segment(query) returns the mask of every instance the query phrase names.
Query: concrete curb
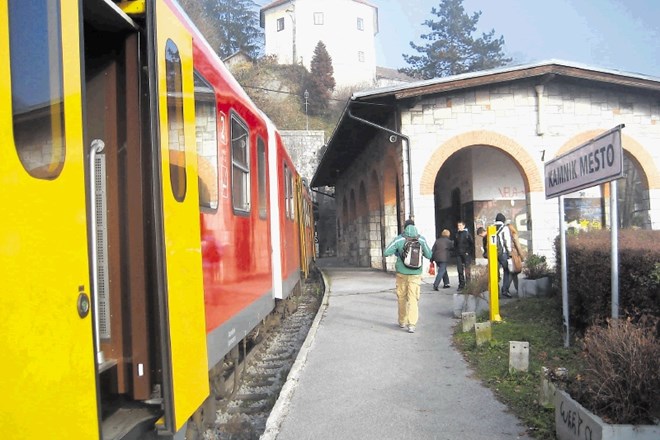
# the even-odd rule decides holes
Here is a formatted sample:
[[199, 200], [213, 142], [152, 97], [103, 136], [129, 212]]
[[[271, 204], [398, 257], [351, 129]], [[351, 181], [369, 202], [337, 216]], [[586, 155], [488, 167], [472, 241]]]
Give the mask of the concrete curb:
[[267, 420], [264, 433], [260, 436], [260, 440], [275, 440], [279, 433], [280, 427], [289, 410], [289, 406], [294, 392], [298, 384], [300, 374], [306, 362], [307, 357], [319, 326], [321, 320], [329, 304], [330, 283], [325, 273], [319, 268], [318, 268], [322, 276], [324, 285], [324, 295], [320, 306], [306, 338], [289, 373], [276, 402]]

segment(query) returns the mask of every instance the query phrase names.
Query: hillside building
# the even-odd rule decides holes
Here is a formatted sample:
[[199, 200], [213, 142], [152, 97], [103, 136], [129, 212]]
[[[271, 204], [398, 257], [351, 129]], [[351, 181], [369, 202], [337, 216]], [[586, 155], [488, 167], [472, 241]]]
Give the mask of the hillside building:
[[376, 79], [376, 60], [375, 37], [378, 32], [378, 10], [376, 6], [365, 0], [275, 0], [262, 7], [260, 11], [260, 23], [265, 35], [265, 55], [276, 55], [280, 64], [302, 63], [309, 70], [315, 47], [319, 41], [323, 41], [332, 61], [337, 88], [360, 85], [372, 87]]

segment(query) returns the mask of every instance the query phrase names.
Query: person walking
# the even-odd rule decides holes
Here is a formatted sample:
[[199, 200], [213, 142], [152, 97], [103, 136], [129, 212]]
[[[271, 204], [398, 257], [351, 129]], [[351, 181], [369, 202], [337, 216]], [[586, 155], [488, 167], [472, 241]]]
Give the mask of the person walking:
[[474, 240], [471, 234], [465, 227], [465, 224], [462, 220], [457, 222], [457, 232], [454, 241], [454, 248], [456, 252], [458, 276], [458, 290], [462, 290], [465, 286], [466, 282], [470, 282], [470, 274], [471, 254], [474, 247]]
[[453, 247], [453, 243], [450, 239], [450, 230], [445, 229], [441, 232], [441, 236], [436, 240], [432, 248], [432, 253], [431, 262], [435, 262], [437, 266], [436, 276], [433, 285], [434, 290], [437, 291], [442, 280], [443, 282], [443, 288], [449, 288], [450, 284], [449, 277], [446, 269], [452, 247]]
[[483, 251], [482, 257], [487, 259], [488, 257], [488, 253], [487, 232], [485, 228], [483, 227], [478, 227], [476, 233], [477, 235], [482, 238], [482, 253]]
[[501, 213], [497, 213], [494, 224], [497, 228], [497, 240], [498, 254], [497, 256], [498, 262], [503, 271], [502, 284], [500, 292], [501, 296], [511, 298], [511, 294], [509, 293], [509, 289], [511, 282], [511, 275], [508, 266], [508, 259], [511, 252], [512, 240], [510, 230], [505, 224], [506, 220], [505, 216]]
[[432, 254], [425, 238], [419, 234], [415, 225], [409, 224], [405, 229], [402, 235], [397, 236], [384, 250], [384, 256], [397, 255], [396, 267], [396, 290], [398, 306], [398, 323], [400, 328], [407, 328], [409, 333], [415, 333], [418, 317], [418, 303], [420, 296], [420, 290], [422, 267], [414, 268], [409, 267], [404, 264], [405, 255], [404, 248], [407, 241], [412, 240], [417, 240], [420, 246], [423, 256], [430, 260]]
[[[513, 223], [507, 219], [506, 224], [509, 230], [511, 237], [511, 241], [512, 245], [511, 250], [512, 254], [517, 254], [522, 262], [524, 260], [524, 256], [522, 247], [519, 241], [519, 234]], [[519, 271], [511, 271], [511, 277], [513, 284], [518, 296], [520, 296], [518, 278]], [[522, 270], [522, 266], [521, 268], [518, 270]]]

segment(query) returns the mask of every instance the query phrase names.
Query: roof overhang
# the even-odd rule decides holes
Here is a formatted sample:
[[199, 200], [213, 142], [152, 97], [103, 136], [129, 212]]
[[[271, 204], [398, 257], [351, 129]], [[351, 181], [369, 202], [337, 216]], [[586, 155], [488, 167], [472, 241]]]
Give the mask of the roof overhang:
[[660, 78], [611, 70], [600, 69], [588, 66], [553, 60], [521, 66], [513, 66], [387, 87], [356, 93], [349, 99], [329, 141], [311, 183], [311, 187], [333, 186], [341, 175], [367, 147], [376, 135], [389, 136], [385, 132], [352, 118], [352, 114], [382, 126], [391, 125], [401, 105], [406, 104], [411, 107], [424, 96], [432, 95], [530, 79], [535, 79], [540, 85], [559, 77], [582, 83], [599, 83], [603, 85], [635, 89], [645, 92], [660, 93]]
[[325, 150], [311, 183], [311, 187], [333, 186], [341, 175], [358, 157], [373, 140], [376, 136], [390, 137], [387, 132], [360, 121], [352, 116], [364, 119], [377, 125], [388, 127], [397, 111], [396, 106], [385, 102], [361, 102], [351, 98], [347, 103], [333, 133], [325, 146]]

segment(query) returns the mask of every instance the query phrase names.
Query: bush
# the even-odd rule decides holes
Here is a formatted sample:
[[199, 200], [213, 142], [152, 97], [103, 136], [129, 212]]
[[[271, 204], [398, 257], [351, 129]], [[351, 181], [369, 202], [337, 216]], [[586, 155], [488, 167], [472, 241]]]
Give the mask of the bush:
[[583, 354], [585, 366], [582, 376], [577, 377], [577, 386], [574, 396], [581, 404], [611, 423], [620, 424], [649, 424], [660, 415], [660, 343], [654, 332], [659, 320], [647, 317], [634, 324], [632, 320], [611, 320], [606, 327], [592, 326], [585, 333]]
[[[569, 295], [570, 322], [577, 333], [582, 333], [590, 326], [611, 316], [611, 231], [595, 231], [583, 232], [567, 237], [567, 276]], [[656, 245], [660, 239], [660, 231], [619, 230], [619, 316], [633, 316], [650, 315], [660, 318], [660, 248]], [[560, 279], [561, 257], [559, 250], [559, 239], [555, 241], [557, 278]]]
[[467, 294], [475, 296], [482, 296], [483, 292], [488, 291], [488, 270], [487, 266], [479, 266], [473, 265], [471, 268], [471, 273], [470, 280], [466, 282], [465, 288], [461, 291], [463, 294]]
[[524, 263], [523, 268], [523, 273], [527, 279], [537, 279], [548, 275], [550, 271], [547, 264], [545, 256], [534, 254], [529, 254]]

